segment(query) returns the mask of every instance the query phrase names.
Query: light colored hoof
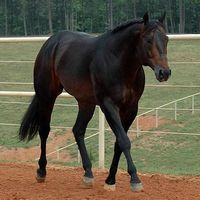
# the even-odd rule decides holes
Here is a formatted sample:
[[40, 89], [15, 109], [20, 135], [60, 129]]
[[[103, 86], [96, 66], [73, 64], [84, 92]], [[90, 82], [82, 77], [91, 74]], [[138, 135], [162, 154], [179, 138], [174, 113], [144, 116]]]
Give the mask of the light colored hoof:
[[89, 188], [93, 187], [94, 182], [94, 178], [85, 177], [84, 175], [83, 180], [83, 182], [85, 187]]
[[115, 191], [116, 189], [116, 185], [115, 184], [111, 185], [105, 183], [104, 185], [104, 189], [108, 191]]
[[38, 183], [42, 183], [45, 182], [45, 177], [36, 176], [36, 179]]
[[131, 183], [131, 190], [134, 192], [142, 192], [144, 189], [142, 183]]

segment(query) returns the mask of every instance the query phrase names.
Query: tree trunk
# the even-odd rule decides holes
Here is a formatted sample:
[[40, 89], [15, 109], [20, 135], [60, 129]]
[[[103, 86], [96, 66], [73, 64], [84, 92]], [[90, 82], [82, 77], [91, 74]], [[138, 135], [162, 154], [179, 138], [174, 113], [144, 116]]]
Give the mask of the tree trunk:
[[40, 18], [38, 14], [37, 19], [38, 32], [37, 34], [41, 35], [42, 31], [41, 33], [40, 26]]
[[27, 24], [26, 19], [25, 12], [23, 13], [23, 17], [24, 31], [24, 35], [27, 36]]
[[[85, 29], [84, 24], [85, 15], [84, 10], [84, 2], [85, 1], [81, 0], [81, 10], [80, 23], [81, 26], [80, 27], [81, 31], [84, 31], [84, 27]], [[78, 16], [77, 15], [77, 17], [78, 17]]]
[[51, 5], [51, 0], [48, 0], [48, 15], [49, 27], [49, 31], [51, 35], [53, 32], [52, 19]]
[[137, 4], [136, 0], [133, 0], [133, 15], [136, 20], [137, 16], [137, 11], [136, 2]]
[[69, 22], [68, 20], [69, 25], [68, 23], [69, 27], [69, 30], [73, 31], [74, 29], [74, 18], [73, 5], [73, 1], [71, 0], [66, 1], [68, 2], [68, 9], [69, 7], [68, 12], [69, 10], [68, 14], [68, 18]]
[[174, 33], [175, 32], [174, 28], [174, 24], [172, 12], [172, 0], [169, 0], [168, 3], [168, 8], [169, 12], [168, 12], [170, 23], [170, 27], [171, 33]]
[[185, 4], [184, 0], [179, 0], [179, 17], [180, 21], [179, 28], [179, 33], [184, 33], [185, 25]]
[[27, 8], [26, 3], [27, 2], [23, 2], [22, 9], [23, 7], [23, 14], [22, 12], [23, 16], [23, 23], [24, 31], [24, 35], [27, 36], [27, 27], [26, 14], [26, 6]]
[[112, 0], [109, 0], [107, 1], [108, 5], [108, 29], [113, 29], [113, 4]]
[[198, 29], [198, 33], [200, 33], [200, 21], [199, 23], [198, 26], [199, 24]]
[[69, 30], [69, 15], [68, 2], [69, 4], [68, 0], [64, 0], [64, 8], [65, 22], [65, 29]]
[[7, 6], [7, 0], [4, 1], [5, 4], [4, 4], [5, 18], [5, 36], [9, 35], [8, 34], [8, 19]]

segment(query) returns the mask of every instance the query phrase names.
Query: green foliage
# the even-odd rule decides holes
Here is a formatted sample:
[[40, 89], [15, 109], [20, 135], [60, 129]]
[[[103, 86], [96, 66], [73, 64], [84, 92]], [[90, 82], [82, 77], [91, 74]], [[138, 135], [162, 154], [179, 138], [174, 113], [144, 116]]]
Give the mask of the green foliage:
[[[109, 12], [109, 1], [105, 0], [97, 0], [99, 1], [91, 0], [50, 0], [50, 8], [48, 5], [48, 1], [42, 0], [3, 0], [0, 5], [0, 35], [2, 36], [9, 35], [7, 36], [16, 35], [46, 35], [50, 33], [49, 21], [53, 22], [52, 23], [54, 33], [64, 29], [88, 32], [99, 33], [103, 32], [109, 28], [108, 22], [110, 17]], [[152, 18], [157, 18], [165, 11], [167, 11], [167, 18], [166, 23], [168, 32], [179, 32], [180, 17], [179, 14], [179, 1], [177, 0], [171, 1], [159, 0], [115, 0], [112, 7], [113, 13], [113, 22], [114, 26], [131, 19], [135, 17], [142, 17], [145, 12], [148, 11]], [[186, 18], [184, 20], [185, 28], [185, 32], [190, 33], [198, 33], [200, 30], [199, 21], [200, 13], [199, 15], [200, 5], [199, 0], [184, 0], [184, 10]], [[51, 19], [49, 13], [51, 13]]]

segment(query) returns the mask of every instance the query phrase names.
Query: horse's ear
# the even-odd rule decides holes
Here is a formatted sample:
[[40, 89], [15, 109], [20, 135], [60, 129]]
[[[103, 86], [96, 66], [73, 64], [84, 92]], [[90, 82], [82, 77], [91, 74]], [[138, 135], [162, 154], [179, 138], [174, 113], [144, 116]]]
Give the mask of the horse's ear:
[[166, 16], [166, 12], [164, 12], [164, 13], [159, 19], [158, 18], [159, 22], [163, 23], [165, 19]]
[[149, 20], [149, 17], [148, 12], [146, 12], [143, 17], [144, 23], [145, 25], [148, 24]]

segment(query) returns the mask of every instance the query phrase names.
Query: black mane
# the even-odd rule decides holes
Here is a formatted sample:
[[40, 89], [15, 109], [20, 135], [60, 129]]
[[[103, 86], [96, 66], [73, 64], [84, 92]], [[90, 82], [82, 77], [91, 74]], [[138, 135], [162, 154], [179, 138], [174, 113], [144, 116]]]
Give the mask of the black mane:
[[140, 20], [135, 20], [129, 21], [119, 25], [116, 27], [110, 32], [115, 33], [116, 33], [120, 31], [125, 29], [126, 28], [127, 28], [132, 25], [135, 24], [139, 23], [143, 23], [144, 22], [143, 19], [138, 19]]

